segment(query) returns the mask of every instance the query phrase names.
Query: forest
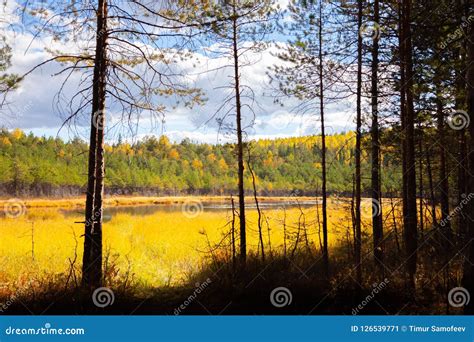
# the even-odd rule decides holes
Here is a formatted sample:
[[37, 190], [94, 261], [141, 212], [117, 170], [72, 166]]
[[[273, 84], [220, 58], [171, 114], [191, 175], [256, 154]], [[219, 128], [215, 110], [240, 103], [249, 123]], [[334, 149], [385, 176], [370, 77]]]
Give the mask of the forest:
[[[22, 90], [30, 78], [45, 79], [44, 73], [58, 80], [59, 88], [52, 102], [53, 110], [70, 132], [86, 126], [86, 134], [65, 139], [24, 133], [23, 127], [5, 127], [0, 133], [0, 184], [4, 213], [1, 222], [5, 235], [0, 243], [0, 270], [2, 312], [152, 314], [473, 314], [474, 302], [474, 194], [474, 6], [471, 0], [224, 0], [174, 1], [114, 0], [34, 2], [18, 0], [9, 8], [12, 20], [4, 24], [0, 87], [4, 117], [15, 116], [15, 102], [26, 96]], [[143, 138], [135, 129], [145, 120], [161, 123], [183, 120], [184, 111], [191, 111], [190, 119], [226, 138], [228, 142], [212, 144], [186, 139], [175, 142], [156, 130]], [[295, 117], [314, 118], [313, 132], [258, 139], [258, 122], [268, 120], [270, 104], [286, 109]], [[179, 207], [112, 208], [105, 205], [108, 196], [190, 196], [174, 201]], [[49, 57], [20, 72], [15, 67], [14, 39], [25, 34], [31, 41], [23, 55], [43, 49]], [[80, 195], [81, 205], [72, 210], [34, 211], [34, 197], [47, 197], [52, 201]], [[333, 132], [331, 107], [349, 102], [352, 112], [344, 118], [352, 129]], [[266, 195], [287, 197], [278, 204], [265, 203]], [[262, 55], [273, 60], [261, 71]], [[123, 137], [115, 130], [120, 126], [132, 136]], [[258, 81], [265, 82], [265, 91], [257, 90]], [[58, 240], [46, 243], [52, 233]]]
[[[205, 194], [218, 195], [231, 195], [236, 186], [235, 181], [236, 174], [232, 167], [234, 157], [232, 144], [225, 145], [194, 143], [187, 139], [173, 145], [166, 136], [146, 138], [132, 145], [120, 142], [104, 146], [108, 163], [105, 190], [110, 193], [126, 195], [140, 194], [161, 195]], [[87, 170], [87, 143], [77, 138], [67, 142], [57, 139], [27, 135], [18, 130], [10, 132], [3, 130], [0, 136], [0, 159], [2, 167], [0, 182], [5, 195], [37, 197], [77, 196], [84, 192], [85, 184], [82, 176]], [[320, 138], [316, 136], [252, 141], [248, 145], [259, 191], [264, 195], [288, 195], [294, 193], [311, 196], [320, 195], [319, 187], [321, 158], [318, 149]], [[354, 133], [341, 133], [327, 137], [328, 175], [328, 192], [349, 195], [352, 191], [352, 179], [354, 144]], [[401, 183], [401, 176], [398, 166], [398, 158], [393, 154], [387, 154], [383, 162], [387, 180], [384, 184], [387, 192], [396, 192]], [[252, 185], [251, 178], [246, 178], [244, 187], [249, 191]], [[362, 192], [369, 193], [369, 182], [364, 182]], [[364, 169], [368, 170], [369, 164], [364, 162]]]

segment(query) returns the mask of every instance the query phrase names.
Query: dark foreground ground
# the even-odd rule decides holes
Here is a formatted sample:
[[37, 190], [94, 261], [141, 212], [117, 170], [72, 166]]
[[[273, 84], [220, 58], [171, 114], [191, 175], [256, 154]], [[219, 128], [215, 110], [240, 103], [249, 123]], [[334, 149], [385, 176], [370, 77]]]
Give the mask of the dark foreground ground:
[[48, 290], [35, 293], [0, 299], [4, 304], [0, 314], [53, 315], [70, 314], [115, 315], [302, 315], [344, 315], [449, 314], [462, 314], [462, 308], [456, 308], [449, 304], [447, 297], [449, 290], [457, 285], [455, 279], [456, 268], [453, 264], [450, 272], [435, 272], [424, 267], [420, 271], [415, 295], [407, 288], [400, 268], [393, 267], [391, 272], [381, 274], [368, 262], [363, 269], [364, 282], [360, 285], [355, 279], [352, 265], [342, 259], [333, 261], [333, 271], [328, 281], [324, 276], [321, 265], [317, 262], [308, 263], [311, 257], [306, 254], [291, 259], [284, 257], [269, 257], [264, 263], [256, 257], [250, 258], [245, 271], [239, 271], [229, 263], [216, 262], [192, 278], [188, 285], [179, 287], [143, 288], [138, 285], [114, 284], [94, 294], [94, 288], [90, 291], [74, 286], [66, 288], [56, 285], [62, 282], [52, 282]]

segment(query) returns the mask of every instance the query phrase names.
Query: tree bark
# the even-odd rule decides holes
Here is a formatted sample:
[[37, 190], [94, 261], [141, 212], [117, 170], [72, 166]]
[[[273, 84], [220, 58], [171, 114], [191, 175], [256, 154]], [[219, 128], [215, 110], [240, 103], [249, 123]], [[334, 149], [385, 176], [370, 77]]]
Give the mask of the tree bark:
[[234, 199], [232, 195], [231, 196], [231, 207], [232, 213], [231, 230], [231, 234], [232, 262], [233, 270], [235, 270], [236, 264], [236, 259], [235, 230], [235, 208]]
[[235, 91], [236, 109], [237, 146], [238, 162], [238, 182], [239, 204], [240, 239], [240, 262], [245, 266], [247, 253], [246, 238], [245, 198], [244, 185], [244, 165], [242, 127], [241, 123], [242, 119], [241, 107], [240, 82], [239, 66], [237, 18], [236, 6], [234, 2], [233, 7], [233, 47]]
[[[468, 52], [466, 78], [467, 87], [466, 91], [467, 103], [467, 109], [470, 120], [469, 131], [470, 136], [468, 148], [469, 148], [468, 173], [468, 189], [470, 194], [474, 193], [474, 163], [474, 78], [474, 24], [471, 24], [467, 38], [467, 48]], [[469, 200], [467, 204], [468, 238], [467, 255], [464, 267], [463, 285], [469, 292], [472, 296], [474, 293], [474, 237], [474, 200]], [[463, 308], [466, 314], [474, 314], [474, 301], [472, 300]]]
[[257, 225], [258, 225], [259, 241], [260, 247], [262, 254], [262, 260], [264, 263], [265, 259], [265, 250], [263, 238], [262, 225], [262, 214], [259, 203], [257, 190], [256, 183], [256, 177], [254, 172], [251, 166], [251, 163], [250, 150], [248, 150], [248, 159], [247, 161], [248, 169], [251, 175], [252, 179], [253, 194], [258, 216]]
[[423, 147], [423, 129], [421, 121], [418, 126], [419, 133], [418, 142], [418, 153], [419, 159], [418, 163], [419, 177], [419, 185], [418, 183], [419, 191], [419, 195], [420, 201], [419, 199], [420, 231], [421, 237], [423, 237], [424, 231], [425, 220], [424, 211], [424, 194], [423, 171], [423, 152], [424, 154]]
[[[448, 240], [451, 236], [451, 226], [449, 218], [448, 220], [449, 212], [449, 184], [446, 161], [446, 141], [445, 137], [446, 135], [443, 103], [441, 97], [442, 91], [439, 84], [439, 77], [436, 83], [437, 83], [436, 96], [437, 129], [439, 146], [439, 183], [438, 187], [439, 191], [439, 198], [441, 206], [441, 222], [443, 222], [443, 232]], [[449, 243], [447, 243], [448, 248]]]
[[404, 228], [406, 268], [408, 279], [409, 295], [415, 297], [415, 279], [417, 267], [417, 249], [418, 245], [416, 187], [416, 174], [415, 153], [414, 126], [415, 118], [413, 88], [413, 57], [411, 31], [410, 23], [411, 21], [411, 0], [403, 0], [402, 24], [403, 28], [403, 37], [402, 42], [406, 82], [402, 85], [405, 89], [406, 99], [406, 111], [404, 140], [406, 149], [404, 157], [406, 161], [406, 204], [404, 207]]
[[431, 165], [431, 161], [430, 154], [429, 150], [426, 150], [426, 161], [427, 167], [428, 177], [430, 192], [430, 200], [431, 208], [432, 220], [432, 224], [436, 226], [438, 223], [437, 224], [436, 207], [436, 201], [433, 182], [433, 174]]
[[[372, 216], [374, 259], [375, 263], [383, 272], [383, 234], [382, 211], [381, 191], [380, 168], [380, 135], [379, 124], [378, 101], [378, 78], [379, 56], [379, 42], [377, 37], [374, 37], [372, 50], [371, 83], [371, 99], [372, 115], [371, 138], [372, 155], [371, 176], [372, 207], [373, 209]], [[374, 0], [374, 22], [378, 24], [380, 19], [379, 10], [379, 0]]]
[[[467, 155], [467, 145], [466, 128], [463, 128], [458, 131], [458, 149], [457, 192], [457, 205], [460, 206], [465, 197], [468, 193], [467, 180], [468, 160]], [[456, 88], [455, 105], [457, 110], [464, 108], [466, 99], [465, 97], [466, 83], [465, 76], [460, 70], [466, 61], [467, 44], [467, 40], [465, 39], [461, 48], [455, 51], [455, 60], [459, 60], [460, 64], [460, 68], [456, 68]], [[468, 223], [467, 222], [465, 213], [461, 211], [458, 216], [458, 232], [463, 239], [466, 235], [468, 230], [467, 227]], [[469, 3], [462, 0], [457, 1], [459, 8], [464, 14], [465, 18], [469, 18]], [[460, 26], [463, 23], [459, 22]]]
[[104, 189], [105, 167], [104, 138], [105, 116], [105, 87], [106, 85], [105, 78], [100, 80], [101, 95], [100, 108], [99, 110], [101, 114], [98, 118], [96, 165], [96, 182], [95, 187], [94, 214], [95, 220], [91, 236], [91, 262], [90, 279], [92, 284], [97, 287], [101, 286], [102, 282], [102, 235], [103, 213], [103, 199]]
[[106, 57], [107, 31], [107, 0], [99, 0], [98, 4], [97, 19], [96, 48], [93, 81], [93, 92], [91, 122], [90, 144], [89, 149], [88, 184], [86, 199], [85, 224], [85, 234], [82, 273], [82, 285], [90, 287], [100, 287], [102, 280], [102, 200], [104, 168], [104, 151], [103, 132], [105, 101], [105, 91], [107, 64]]
[[[358, 34], [357, 53], [357, 86], [356, 131], [355, 165], [355, 208], [354, 212], [355, 220], [355, 254], [356, 276], [357, 281], [361, 284], [362, 280], [361, 253], [361, 247], [362, 243], [361, 238], [361, 215], [360, 211], [361, 207], [361, 163], [362, 117], [361, 99], [362, 95], [362, 34]], [[358, 0], [358, 32], [360, 32], [362, 26], [363, 12], [363, 5], [362, 0]]]
[[[468, 192], [467, 185], [467, 175], [466, 170], [468, 169], [467, 156], [467, 141], [464, 127], [458, 133], [458, 161], [459, 163], [457, 173], [457, 184], [458, 192], [457, 196], [458, 206], [461, 204]], [[458, 232], [460, 236], [464, 236], [467, 232], [467, 224], [466, 217], [463, 211], [461, 211], [458, 216]]]
[[329, 277], [329, 264], [328, 241], [327, 216], [327, 185], [326, 162], [326, 143], [324, 113], [324, 90], [323, 67], [323, 52], [322, 47], [323, 41], [322, 30], [323, 32], [322, 9], [323, 1], [321, 0], [319, 8], [319, 30], [318, 34], [319, 46], [319, 75], [320, 105], [321, 127], [321, 141], [322, 147], [321, 151], [322, 165], [322, 216], [323, 238], [323, 251], [322, 255], [323, 259], [323, 265], [326, 277]]
[[404, 45], [403, 18], [403, 6], [400, 2], [399, 9], [399, 52], [400, 74], [400, 120], [401, 124], [400, 135], [401, 144], [402, 160], [402, 195], [403, 215], [406, 211], [406, 207], [407, 201], [406, 197], [407, 193], [407, 184], [406, 141], [405, 137], [406, 123], [406, 93], [405, 89], [406, 87], [405, 83], [406, 81], [405, 68]]

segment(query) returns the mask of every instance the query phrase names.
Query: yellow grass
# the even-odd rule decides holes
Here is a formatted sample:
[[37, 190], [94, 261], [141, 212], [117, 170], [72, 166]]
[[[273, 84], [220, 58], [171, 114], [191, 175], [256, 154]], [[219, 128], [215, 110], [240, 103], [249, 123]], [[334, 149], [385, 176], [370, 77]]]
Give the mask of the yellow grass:
[[[112, 267], [111, 274], [118, 278], [124, 277], [128, 269], [133, 276], [133, 280], [148, 286], [159, 286], [179, 283], [199, 267], [200, 263], [204, 261], [209, 239], [211, 244], [217, 243], [230, 228], [227, 224], [230, 220], [230, 210], [210, 211], [206, 209], [194, 217], [184, 214], [177, 205], [178, 211], [159, 211], [149, 215], [134, 215], [120, 211], [107, 218], [104, 224], [104, 254], [108, 256], [108, 268]], [[67, 273], [76, 251], [77, 256], [76, 266], [80, 268], [82, 257], [83, 225], [73, 223], [84, 220], [81, 210], [70, 210], [71, 214], [67, 215], [57, 208], [30, 208], [19, 218], [0, 217], [0, 228], [2, 235], [0, 242], [0, 285], [3, 289], [14, 288], [32, 279], [53, 279], [61, 274]], [[303, 219], [298, 208], [291, 208], [284, 210], [280, 208], [264, 209], [270, 228], [270, 237], [272, 248], [281, 250], [283, 243], [283, 220], [286, 211], [286, 228], [296, 233], [297, 221]], [[330, 248], [348, 237], [351, 230], [348, 202], [330, 200], [328, 209], [329, 233]], [[310, 241], [319, 249], [318, 228], [316, 222], [316, 207], [303, 208]], [[248, 248], [255, 252], [258, 246], [257, 213], [254, 209], [248, 209]], [[369, 199], [364, 199], [362, 209], [365, 229], [369, 229], [371, 207]], [[264, 223], [264, 238], [268, 252], [268, 238], [266, 224]], [[142, 203], [142, 199], [134, 199]]]

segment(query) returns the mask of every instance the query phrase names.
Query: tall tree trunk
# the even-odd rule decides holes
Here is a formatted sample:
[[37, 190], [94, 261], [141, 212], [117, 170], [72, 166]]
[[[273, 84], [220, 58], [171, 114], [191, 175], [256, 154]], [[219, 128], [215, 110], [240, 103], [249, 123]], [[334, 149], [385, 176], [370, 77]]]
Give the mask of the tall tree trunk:
[[[474, 24], [471, 23], [468, 36], [467, 47], [468, 52], [466, 77], [467, 85], [466, 93], [468, 114], [470, 119], [469, 132], [470, 136], [469, 143], [469, 149], [468, 172], [469, 177], [468, 182], [468, 189], [470, 194], [474, 193], [474, 164], [474, 81]], [[469, 292], [472, 296], [474, 293], [474, 224], [474, 200], [469, 200], [467, 204], [468, 236], [469, 245], [467, 247], [467, 255], [464, 267], [463, 285]], [[465, 314], [474, 314], [474, 301], [472, 300], [465, 307]]]
[[104, 167], [104, 143], [103, 139], [106, 75], [107, 67], [106, 54], [107, 36], [106, 32], [107, 28], [107, 0], [99, 0], [98, 4], [97, 19], [96, 50], [93, 81], [93, 92], [91, 122], [90, 144], [89, 149], [88, 184], [86, 199], [85, 226], [85, 235], [83, 261], [82, 271], [83, 273], [82, 282], [84, 286], [93, 287], [97, 287], [101, 285], [102, 281], [102, 202]]
[[435, 227], [438, 223], [437, 224], [436, 208], [436, 201], [433, 182], [433, 174], [431, 165], [431, 161], [430, 154], [429, 150], [426, 150], [426, 158], [428, 177], [429, 184], [430, 190], [431, 214], [432, 212], [432, 223]]
[[[361, 215], [360, 211], [361, 207], [361, 163], [362, 117], [361, 99], [362, 95], [362, 35], [358, 33], [357, 53], [357, 97], [356, 120], [356, 137], [355, 160], [355, 208], [354, 212], [355, 220], [355, 254], [356, 276], [357, 281], [361, 284], [362, 280], [361, 253]], [[363, 15], [363, 5], [362, 0], [358, 0], [358, 32], [361, 31]]]
[[[446, 238], [450, 238], [451, 234], [450, 221], [448, 218], [449, 214], [449, 185], [446, 161], [446, 154], [445, 123], [443, 103], [441, 98], [442, 90], [440, 85], [439, 77], [436, 81], [436, 90], [437, 94], [436, 100], [437, 128], [439, 147], [439, 183], [438, 187], [439, 191], [439, 196], [441, 207], [441, 221], [443, 224], [443, 232]], [[449, 243], [445, 245], [449, 246]]]
[[232, 195], [231, 196], [231, 208], [232, 212], [231, 229], [231, 234], [232, 262], [233, 270], [235, 270], [236, 262], [236, 254], [235, 235], [235, 208], [234, 199]]
[[319, 75], [320, 105], [321, 127], [321, 135], [322, 147], [321, 151], [322, 165], [322, 215], [323, 237], [323, 264], [326, 276], [329, 277], [329, 264], [328, 241], [327, 216], [327, 186], [326, 163], [326, 139], [325, 132], [324, 109], [324, 90], [323, 67], [323, 26], [322, 13], [323, 0], [321, 0], [319, 8], [319, 30], [318, 34], [319, 46]]
[[248, 169], [252, 178], [253, 195], [257, 211], [258, 217], [257, 223], [259, 236], [259, 241], [260, 247], [262, 254], [262, 260], [264, 263], [265, 259], [265, 250], [263, 238], [262, 225], [262, 214], [259, 203], [257, 190], [256, 183], [256, 177], [251, 165], [251, 158], [250, 149], [248, 149], [248, 157], [247, 161]]
[[101, 85], [101, 97], [103, 100], [101, 101], [99, 110], [101, 114], [98, 118], [96, 165], [95, 171], [96, 171], [95, 197], [94, 202], [94, 214], [95, 220], [91, 236], [91, 266], [90, 279], [92, 284], [97, 287], [101, 286], [102, 282], [102, 235], [103, 213], [103, 199], [104, 189], [105, 167], [104, 138], [105, 116], [105, 77], [100, 81]]
[[424, 231], [424, 227], [425, 223], [424, 222], [425, 218], [424, 213], [424, 195], [423, 172], [423, 128], [420, 119], [418, 127], [419, 132], [418, 143], [418, 150], [419, 160], [418, 164], [419, 170], [419, 196], [420, 200], [419, 201], [420, 229], [421, 237], [423, 237]]
[[[467, 184], [467, 175], [466, 170], [468, 169], [467, 156], [467, 141], [465, 132], [464, 128], [458, 131], [458, 161], [459, 163], [457, 173], [457, 185], [458, 193], [457, 198], [458, 206], [461, 204], [465, 197], [468, 193]], [[462, 210], [458, 216], [458, 232], [461, 236], [465, 236], [467, 232], [467, 225], [466, 216]]]
[[405, 68], [404, 45], [403, 18], [403, 6], [400, 2], [398, 11], [399, 17], [399, 52], [400, 74], [400, 119], [401, 125], [400, 136], [401, 140], [402, 160], [402, 195], [403, 215], [406, 211], [407, 197], [407, 174], [406, 151], [406, 141], [405, 137], [406, 131], [406, 85], [405, 86], [406, 81]]
[[[460, 206], [465, 197], [468, 193], [467, 180], [468, 158], [467, 157], [467, 145], [466, 128], [463, 128], [458, 131], [458, 152], [457, 189], [457, 205]], [[454, 59], [460, 61], [460, 67], [456, 69], [456, 89], [455, 104], [457, 111], [465, 108], [466, 97], [465, 99], [466, 83], [465, 76], [460, 70], [464, 65], [466, 61], [467, 40], [464, 40], [463, 47], [455, 51]], [[458, 216], [458, 232], [463, 239], [467, 232], [467, 222], [465, 212], [461, 211]], [[458, 0], [459, 9], [464, 13], [465, 18], [469, 18], [469, 3], [463, 0]], [[462, 22], [459, 23], [461, 26]]]
[[406, 204], [404, 207], [404, 231], [406, 259], [406, 268], [408, 279], [409, 295], [415, 297], [415, 280], [417, 265], [417, 246], [418, 248], [416, 186], [415, 142], [414, 137], [414, 126], [415, 118], [413, 88], [413, 64], [411, 30], [411, 0], [403, 0], [402, 25], [403, 38], [402, 40], [406, 82], [402, 85], [405, 89], [406, 99], [406, 105], [405, 132], [404, 137], [406, 150], [404, 157], [406, 160]]
[[[376, 264], [383, 272], [383, 234], [382, 211], [381, 191], [380, 170], [380, 135], [379, 124], [378, 101], [378, 78], [379, 56], [379, 44], [378, 37], [374, 37], [372, 50], [371, 83], [371, 99], [372, 115], [371, 138], [372, 155], [371, 176], [372, 198], [372, 206], [373, 210], [372, 215], [374, 258]], [[379, 0], [374, 0], [374, 22], [378, 24], [380, 19], [379, 14]]]
[[242, 127], [241, 120], [242, 122], [242, 112], [240, 88], [239, 60], [238, 47], [238, 35], [236, 6], [234, 2], [233, 7], [233, 47], [234, 71], [236, 110], [237, 143], [238, 165], [238, 182], [239, 204], [240, 239], [240, 258], [242, 265], [245, 265], [247, 252], [246, 251], [246, 229], [245, 206], [244, 177], [244, 165]]

